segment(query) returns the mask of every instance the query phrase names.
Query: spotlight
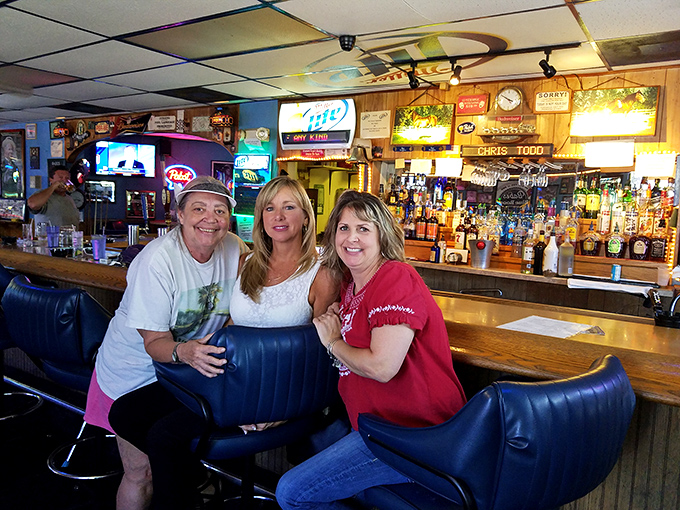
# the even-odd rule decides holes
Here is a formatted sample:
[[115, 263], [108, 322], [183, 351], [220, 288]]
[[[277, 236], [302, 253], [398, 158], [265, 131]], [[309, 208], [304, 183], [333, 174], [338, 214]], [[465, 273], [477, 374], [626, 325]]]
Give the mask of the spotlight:
[[339, 41], [341, 49], [348, 52], [353, 49], [356, 41], [356, 36], [352, 35], [339, 35]]
[[412, 70], [407, 72], [407, 76], [409, 80], [409, 85], [411, 89], [416, 89], [418, 88], [420, 83], [418, 79], [417, 79], [415, 75], [416, 65], [412, 64]]
[[547, 78], [551, 78], [555, 75], [557, 71], [553, 66], [549, 64], [549, 57], [552, 50], [547, 50], [545, 53], [546, 58], [539, 61], [539, 65], [542, 70], [545, 77]]
[[450, 79], [449, 83], [454, 86], [458, 85], [461, 81], [461, 77], [462, 67], [459, 65], [455, 65], [455, 60], [451, 62], [452, 75]]

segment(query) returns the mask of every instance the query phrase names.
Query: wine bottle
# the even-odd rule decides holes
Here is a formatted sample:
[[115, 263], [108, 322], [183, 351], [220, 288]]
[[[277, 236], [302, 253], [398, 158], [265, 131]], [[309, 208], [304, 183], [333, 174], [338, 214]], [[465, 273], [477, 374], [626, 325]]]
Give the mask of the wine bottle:
[[543, 264], [544, 252], [546, 248], [545, 237], [545, 233], [542, 229], [539, 234], [539, 241], [535, 244], [534, 249], [534, 256], [533, 273], [536, 275], [543, 275]]

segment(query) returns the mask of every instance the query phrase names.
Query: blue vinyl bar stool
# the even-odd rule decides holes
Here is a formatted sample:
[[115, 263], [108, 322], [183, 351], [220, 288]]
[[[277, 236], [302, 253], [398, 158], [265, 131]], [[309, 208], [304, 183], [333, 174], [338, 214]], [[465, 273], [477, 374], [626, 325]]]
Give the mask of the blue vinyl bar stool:
[[[43, 404], [43, 399], [38, 395], [26, 392], [10, 392], [6, 393], [0, 393], [0, 421], [3, 421], [25, 415], [39, 408]], [[0, 381], [4, 381], [4, 350], [17, 346], [12, 342], [7, 326], [4, 311], [0, 306]], [[0, 265], [0, 297], [11, 281], [13, 276], [4, 266]]]
[[359, 430], [367, 445], [376, 456], [417, 483], [374, 487], [359, 494], [358, 499], [368, 508], [399, 510], [471, 509], [478, 510], [546, 510], [558, 508], [587, 494], [605, 480], [619, 458], [635, 406], [635, 395], [618, 357], [607, 355], [595, 361], [587, 373], [566, 379], [536, 382], [495, 382], [476, 395], [448, 421], [432, 427], [416, 428], [402, 427], [366, 413], [359, 416]]
[[[83, 289], [59, 289], [32, 284], [25, 276], [17, 276], [8, 285], [2, 299], [2, 306], [6, 314], [14, 319], [7, 324], [13, 342], [28, 355], [39, 361], [41, 368], [50, 379], [68, 388], [86, 393], [93, 372], [95, 355], [104, 337], [111, 315]], [[75, 442], [63, 446], [54, 451], [48, 458], [48, 466], [54, 473], [69, 478], [81, 480], [105, 478], [123, 473], [114, 436], [98, 434], [84, 437], [86, 424], [84, 420]], [[84, 414], [83, 410], [65, 403], [68, 409]]]
[[[258, 507], [267, 504], [265, 496], [255, 496], [251, 471], [254, 466], [255, 454], [293, 443], [311, 435], [319, 429], [322, 422], [322, 411], [339, 400], [337, 389], [338, 375], [317, 335], [315, 327], [310, 325], [282, 328], [254, 328], [232, 325], [217, 331], [209, 341], [210, 345], [225, 346], [228, 361], [224, 373], [209, 379], [187, 365], [154, 362], [159, 381], [182, 402], [205, 419], [208, 426], [204, 434], [193, 441], [193, 449], [208, 468], [224, 475], [218, 461], [244, 457], [245, 474], [241, 478], [241, 495], [232, 500], [242, 508], [249, 508], [256, 503]], [[255, 433], [244, 434], [237, 425], [283, 421], [287, 423]]]

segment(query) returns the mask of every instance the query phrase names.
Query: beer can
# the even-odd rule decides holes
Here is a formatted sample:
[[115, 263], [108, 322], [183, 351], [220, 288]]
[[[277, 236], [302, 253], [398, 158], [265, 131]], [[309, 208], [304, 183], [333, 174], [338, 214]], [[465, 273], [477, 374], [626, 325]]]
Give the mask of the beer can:
[[621, 265], [617, 264], [612, 264], [611, 273], [611, 280], [616, 282], [620, 281], [621, 277]]

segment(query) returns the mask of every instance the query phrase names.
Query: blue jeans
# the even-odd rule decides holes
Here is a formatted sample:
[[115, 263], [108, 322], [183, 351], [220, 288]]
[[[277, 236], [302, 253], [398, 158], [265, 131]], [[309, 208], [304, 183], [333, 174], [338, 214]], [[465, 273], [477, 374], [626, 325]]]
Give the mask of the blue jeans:
[[284, 474], [277, 486], [276, 495], [277, 501], [283, 510], [314, 509], [325, 509], [332, 510], [348, 509], [352, 507], [339, 501], [350, 497], [369, 487], [410, 482], [409, 479], [376, 458], [366, 446], [358, 431], [353, 431], [333, 445]]

